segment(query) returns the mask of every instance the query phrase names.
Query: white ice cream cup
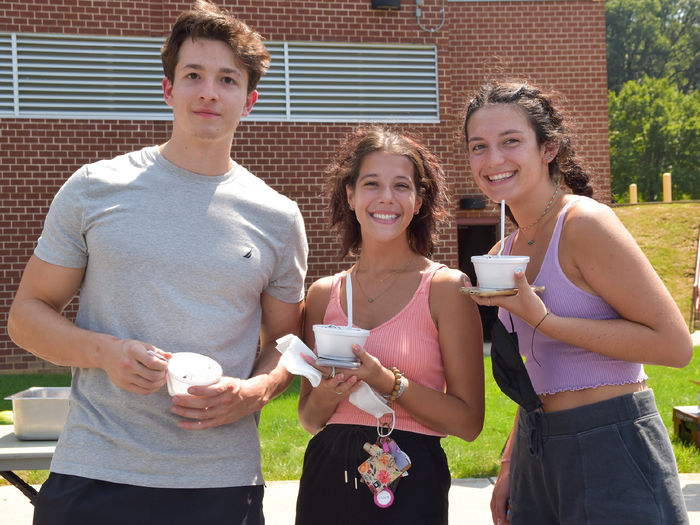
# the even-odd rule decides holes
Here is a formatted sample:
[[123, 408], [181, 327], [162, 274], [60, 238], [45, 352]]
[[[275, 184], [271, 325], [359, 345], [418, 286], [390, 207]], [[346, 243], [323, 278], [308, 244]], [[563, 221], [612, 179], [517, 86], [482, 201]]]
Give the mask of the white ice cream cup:
[[188, 388], [191, 386], [204, 386], [212, 384], [219, 380], [223, 373], [222, 368], [215, 360], [207, 356], [201, 354], [190, 352], [178, 352], [173, 354], [168, 363], [167, 384], [170, 396], [188, 394]]
[[352, 350], [352, 346], [356, 344], [363, 348], [370, 331], [365, 329], [344, 326], [314, 324], [313, 327], [317, 352], [319, 357], [329, 358], [348, 361], [356, 361], [357, 359]]
[[475, 269], [477, 277], [477, 284], [480, 288], [491, 289], [503, 289], [516, 288], [514, 277], [514, 273], [517, 268], [521, 268], [524, 273], [530, 259], [529, 256], [505, 255], [490, 255], [471, 256], [471, 260]]

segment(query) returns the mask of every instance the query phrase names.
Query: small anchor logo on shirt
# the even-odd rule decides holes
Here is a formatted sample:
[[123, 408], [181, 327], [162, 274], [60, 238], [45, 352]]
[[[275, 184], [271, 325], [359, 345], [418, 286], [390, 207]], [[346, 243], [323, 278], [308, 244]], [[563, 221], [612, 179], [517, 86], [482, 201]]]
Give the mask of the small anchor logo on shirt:
[[247, 253], [246, 253], [242, 256], [247, 259], [250, 259], [252, 255], [252, 248], [250, 248]]

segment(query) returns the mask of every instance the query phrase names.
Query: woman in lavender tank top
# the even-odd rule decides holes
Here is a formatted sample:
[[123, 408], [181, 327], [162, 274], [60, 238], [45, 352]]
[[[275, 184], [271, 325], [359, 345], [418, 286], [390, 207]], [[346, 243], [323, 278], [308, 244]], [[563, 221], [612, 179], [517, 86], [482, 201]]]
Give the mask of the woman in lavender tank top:
[[[512, 346], [526, 357], [525, 367], [542, 407], [525, 410], [522, 404], [504, 451], [502, 465], [490, 502], [494, 524], [680, 524], [688, 522], [670, 441], [647, 383], [642, 364], [684, 367], [692, 357], [692, 342], [682, 314], [637, 244], [609, 207], [594, 201], [588, 175], [582, 168], [572, 146], [572, 138], [554, 98], [529, 85], [504, 83], [485, 86], [468, 103], [464, 125], [470, 167], [477, 186], [494, 202], [506, 201], [509, 216], [519, 228], [506, 241], [504, 253], [530, 256], [528, 266], [515, 272], [517, 295], [494, 298], [473, 298], [479, 304], [497, 306], [507, 330], [518, 334]], [[541, 296], [533, 292], [529, 283], [546, 286]], [[498, 253], [500, 242], [490, 252]]]

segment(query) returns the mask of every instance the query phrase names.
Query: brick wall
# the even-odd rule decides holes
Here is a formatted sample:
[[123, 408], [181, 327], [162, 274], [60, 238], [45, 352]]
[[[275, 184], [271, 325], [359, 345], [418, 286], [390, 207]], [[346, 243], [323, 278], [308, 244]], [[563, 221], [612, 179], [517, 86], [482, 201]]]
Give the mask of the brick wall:
[[[446, 25], [432, 34], [419, 29], [413, 14], [414, 2], [405, 0], [399, 12], [371, 11], [371, 0], [336, 0], [330, 3], [305, 0], [231, 0], [222, 2], [269, 40], [425, 44], [438, 46], [441, 124], [402, 126], [418, 132], [443, 161], [454, 198], [481, 195], [470, 179], [464, 148], [460, 141], [461, 114], [467, 95], [489, 78], [516, 77], [561, 92], [578, 124], [578, 148], [594, 174], [599, 200], [610, 201], [606, 76], [604, 2], [581, 0], [447, 3]], [[0, 373], [51, 371], [58, 369], [16, 347], [6, 335], [7, 312], [23, 268], [34, 247], [50, 200], [63, 181], [82, 164], [167, 140], [170, 128], [167, 122], [135, 121], [2, 119], [0, 129]], [[336, 238], [328, 232], [323, 200], [319, 196], [322, 170], [339, 141], [355, 125], [339, 123], [288, 123], [242, 122], [233, 145], [233, 157], [271, 185], [297, 201], [305, 218], [310, 248], [308, 283], [323, 275], [331, 274], [349, 262], [338, 259]], [[189, 2], [80, 0], [59, 3], [51, 0], [4, 1], [0, 7], [0, 32], [52, 33], [163, 37], [179, 12], [188, 6]], [[457, 266], [457, 220], [468, 221], [498, 215], [491, 204], [483, 212], [456, 211], [443, 227], [435, 259]], [[441, 0], [426, 0], [421, 21], [428, 28], [439, 25]]]

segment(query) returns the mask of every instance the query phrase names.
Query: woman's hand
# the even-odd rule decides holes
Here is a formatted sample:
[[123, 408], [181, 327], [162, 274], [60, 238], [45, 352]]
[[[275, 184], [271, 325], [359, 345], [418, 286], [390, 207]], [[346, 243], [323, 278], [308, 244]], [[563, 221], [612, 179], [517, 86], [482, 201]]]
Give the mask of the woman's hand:
[[390, 393], [392, 389], [395, 380], [393, 372], [387, 368], [374, 356], [370, 354], [358, 345], [353, 345], [353, 352], [360, 362], [360, 367], [351, 369], [344, 369], [336, 367], [346, 377], [354, 377], [361, 382], [365, 382], [376, 391], [379, 393]]
[[544, 317], [547, 312], [547, 308], [539, 297], [532, 289], [526, 278], [525, 274], [521, 269], [514, 273], [515, 282], [518, 290], [517, 294], [510, 296], [503, 296], [481, 297], [474, 295], [470, 296], [475, 302], [483, 306], [494, 306], [501, 307], [507, 310], [511, 313], [519, 317], [532, 326], [536, 326], [539, 321]]
[[502, 463], [500, 472], [494, 487], [490, 504], [492, 514], [492, 518], [494, 525], [505, 525], [509, 524], [508, 504], [510, 493], [509, 483], [510, 479], [510, 463]]
[[356, 375], [353, 374], [354, 369], [343, 369], [336, 367], [319, 366], [313, 359], [307, 356], [302, 356], [306, 362], [321, 372], [322, 379], [319, 385], [313, 389], [316, 395], [320, 395], [337, 403], [358, 388], [361, 383]]

